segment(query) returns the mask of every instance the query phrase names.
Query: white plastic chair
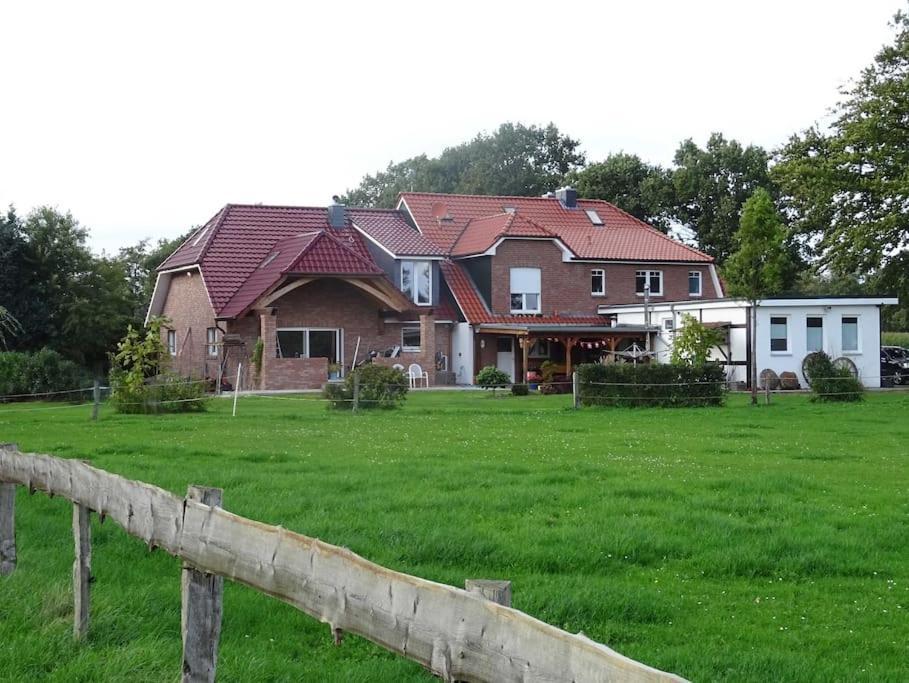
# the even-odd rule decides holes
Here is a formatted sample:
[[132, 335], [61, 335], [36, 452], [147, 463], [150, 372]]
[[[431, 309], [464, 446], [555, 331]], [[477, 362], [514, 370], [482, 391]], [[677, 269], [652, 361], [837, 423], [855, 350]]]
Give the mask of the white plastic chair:
[[428, 373], [421, 368], [420, 364], [409, 364], [408, 371], [408, 375], [410, 384], [410, 388], [416, 388], [421, 380], [426, 388], [429, 386], [429, 380]]

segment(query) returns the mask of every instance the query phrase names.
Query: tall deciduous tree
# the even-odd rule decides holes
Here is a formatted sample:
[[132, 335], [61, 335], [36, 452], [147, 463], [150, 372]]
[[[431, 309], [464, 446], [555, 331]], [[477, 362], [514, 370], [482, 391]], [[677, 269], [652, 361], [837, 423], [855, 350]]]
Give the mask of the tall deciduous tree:
[[618, 153], [609, 155], [601, 162], [594, 163], [575, 173], [570, 180], [581, 197], [608, 201], [634, 216], [664, 232], [669, 232], [675, 197], [671, 174], [660, 166], [648, 164], [635, 154]]
[[758, 187], [773, 191], [768, 171], [769, 156], [762, 148], [752, 145], [745, 147], [735, 140], [727, 140], [721, 133], [713, 133], [702, 150], [691, 138], [681, 144], [674, 157], [675, 168], [672, 175], [677, 201], [674, 218], [691, 231], [699, 248], [712, 256], [721, 265], [734, 249], [734, 234], [738, 228], [743, 205]]
[[[893, 44], [884, 47], [856, 81], [841, 92], [843, 99], [834, 109], [836, 117], [828, 131], [813, 127], [793, 137], [777, 154], [773, 175], [782, 188], [784, 204], [794, 226], [814, 249], [821, 266], [838, 275], [859, 274], [872, 286], [898, 293], [909, 304], [909, 180], [909, 26], [909, 15], [899, 12], [892, 21], [896, 34]], [[900, 313], [909, 324], [908, 306]]]
[[343, 200], [351, 205], [389, 207], [394, 205], [398, 192], [407, 191], [534, 196], [554, 189], [563, 182], [569, 173], [583, 166], [585, 160], [578, 141], [562, 134], [553, 123], [543, 127], [505, 122], [493, 134], [480, 133], [472, 140], [444, 150], [438, 158], [432, 158], [422, 155], [397, 163], [390, 163], [386, 170], [365, 176], [358, 187], [348, 191]]
[[730, 294], [747, 299], [750, 305], [751, 324], [751, 382], [752, 404], [757, 404], [757, 302], [761, 299], [780, 292], [784, 286], [786, 273], [789, 268], [790, 255], [785, 245], [786, 232], [779, 214], [769, 193], [764, 188], [758, 188], [743, 206], [740, 227], [734, 238], [735, 251], [729, 258], [723, 270]]

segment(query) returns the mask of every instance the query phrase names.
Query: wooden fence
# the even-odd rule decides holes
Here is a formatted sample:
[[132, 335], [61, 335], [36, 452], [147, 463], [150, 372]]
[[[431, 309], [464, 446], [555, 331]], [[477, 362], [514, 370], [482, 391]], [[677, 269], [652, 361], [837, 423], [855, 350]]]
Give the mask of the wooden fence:
[[[485, 599], [482, 595], [386, 569], [342, 548], [278, 527], [246, 519], [220, 508], [220, 490], [191, 487], [184, 499], [159, 488], [100, 470], [80, 461], [19, 452], [14, 444], [0, 445], [0, 515], [0, 573], [10, 574], [16, 567], [14, 516], [15, 484], [72, 500], [76, 556], [73, 571], [75, 607], [74, 636], [83, 637], [88, 629], [91, 578], [90, 511], [114, 520], [130, 534], [183, 560], [183, 681], [214, 681], [221, 616], [221, 576], [236, 581], [288, 603], [329, 625], [337, 643], [343, 632], [354, 633], [421, 664], [447, 681], [625, 681], [680, 681], [684, 679], [641, 664], [581, 635], [569, 634], [510, 607]], [[506, 592], [510, 601], [510, 587], [479, 585], [479, 592]]]

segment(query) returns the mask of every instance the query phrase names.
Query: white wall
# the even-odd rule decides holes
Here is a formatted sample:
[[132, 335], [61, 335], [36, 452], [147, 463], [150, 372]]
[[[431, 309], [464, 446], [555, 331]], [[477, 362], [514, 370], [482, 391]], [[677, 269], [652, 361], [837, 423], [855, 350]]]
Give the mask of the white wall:
[[455, 375], [455, 384], [472, 384], [474, 375], [474, 333], [469, 323], [455, 323], [452, 332], [452, 357], [450, 366]]

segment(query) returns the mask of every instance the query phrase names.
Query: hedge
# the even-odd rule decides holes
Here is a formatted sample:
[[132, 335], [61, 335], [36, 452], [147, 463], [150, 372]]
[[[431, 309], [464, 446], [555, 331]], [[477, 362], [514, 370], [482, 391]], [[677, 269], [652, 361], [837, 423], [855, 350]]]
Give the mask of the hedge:
[[327, 383], [323, 388], [323, 398], [328, 399], [330, 408], [349, 410], [353, 408], [354, 378], [359, 376], [359, 386], [358, 409], [386, 408], [398, 408], [406, 398], [409, 387], [408, 378], [402, 371], [375, 364], [369, 364], [360, 367], [348, 374], [343, 383]]
[[[37, 352], [0, 352], [0, 397], [5, 396], [25, 394], [40, 394], [86, 388], [92, 384], [88, 372], [75, 363], [66, 359], [56, 351], [45, 348]], [[45, 399], [77, 400], [81, 397], [78, 392], [46, 396]], [[21, 401], [29, 397], [19, 397]]]
[[665, 364], [624, 364], [583, 364], [576, 367], [579, 383], [579, 397], [582, 405], [598, 406], [647, 407], [668, 407], [715, 406], [724, 404], [727, 389], [725, 372], [722, 366], [715, 364], [696, 366]]
[[125, 375], [122, 371], [112, 370], [110, 377], [112, 389], [110, 402], [117, 412], [131, 414], [199, 412], [206, 410], [211, 397], [206, 394], [208, 387], [206, 382], [196, 381], [173, 374], [164, 374], [146, 379], [140, 386], [133, 386], [125, 381]]

